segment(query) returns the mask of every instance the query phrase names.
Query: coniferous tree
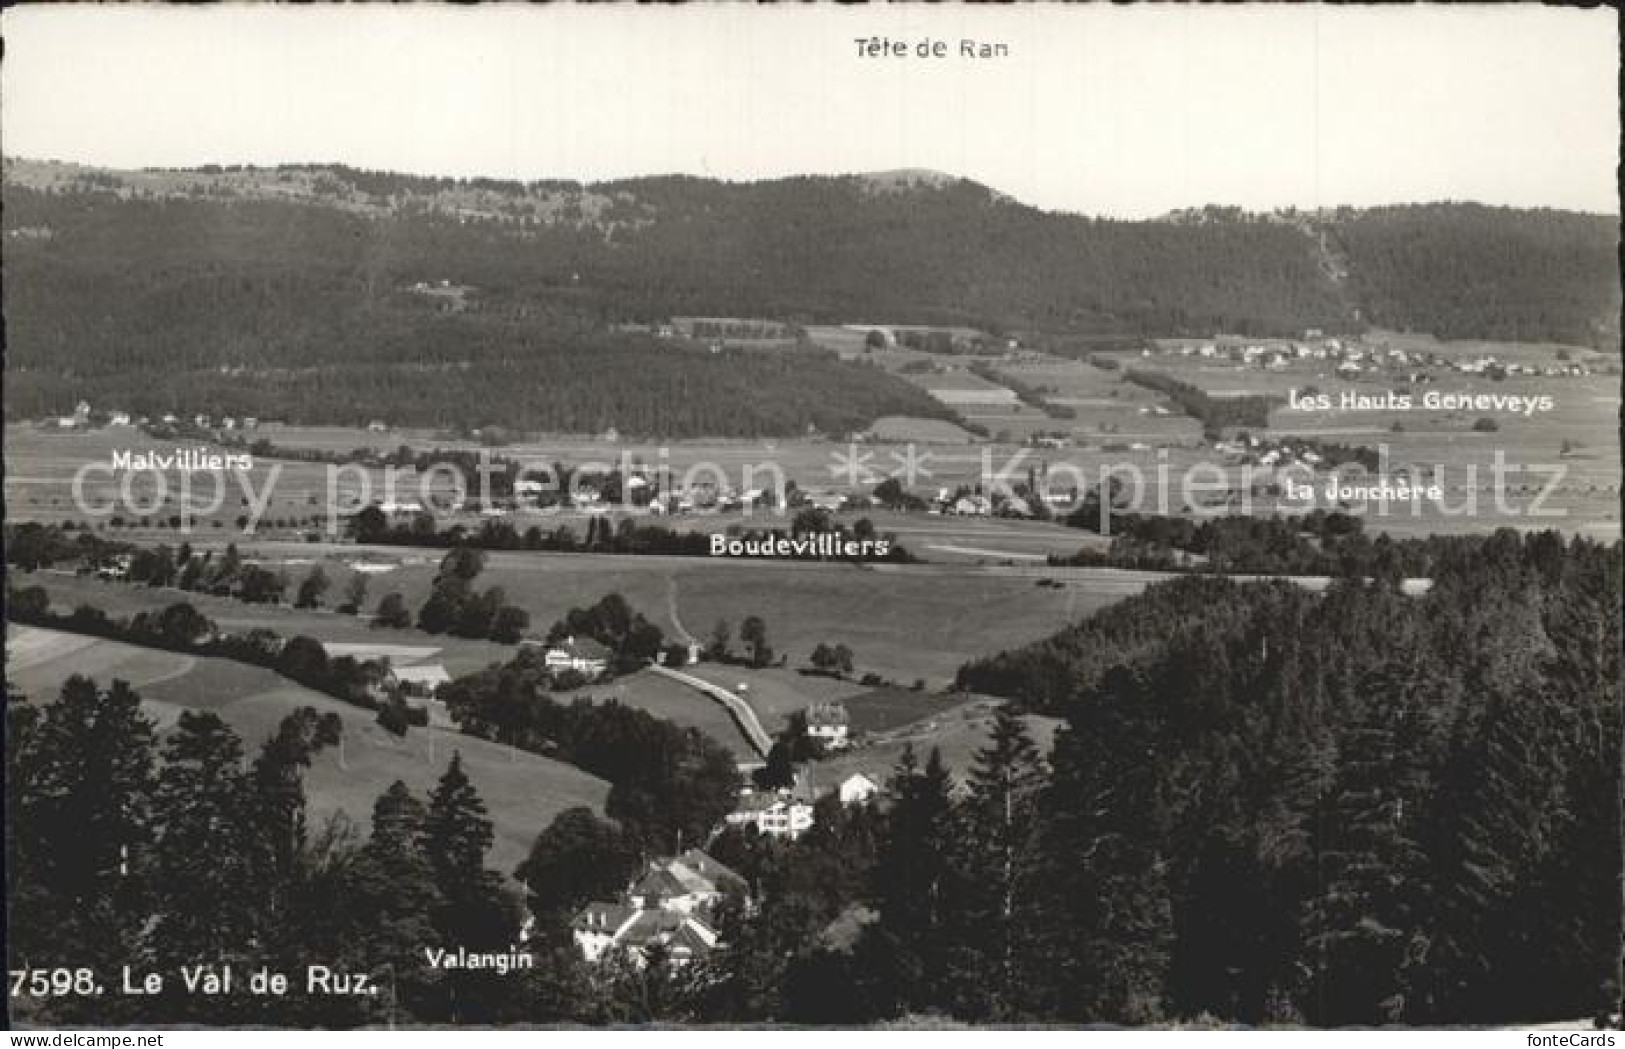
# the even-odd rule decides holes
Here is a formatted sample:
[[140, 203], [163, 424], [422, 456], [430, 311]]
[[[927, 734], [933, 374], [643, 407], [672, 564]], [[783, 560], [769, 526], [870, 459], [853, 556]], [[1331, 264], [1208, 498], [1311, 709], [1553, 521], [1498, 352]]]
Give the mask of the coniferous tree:
[[1011, 1022], [1037, 1015], [1033, 992], [1043, 967], [1038, 933], [1043, 921], [1039, 907], [1040, 843], [1038, 832], [1038, 799], [1046, 778], [1042, 760], [1023, 720], [1007, 706], [997, 710], [991, 739], [978, 753], [968, 778], [968, 793], [963, 803], [959, 885], [963, 895], [951, 918], [957, 928], [951, 957], [960, 1015], [986, 1022]]
[[934, 747], [923, 769], [918, 766], [911, 746], [901, 756], [890, 784], [895, 799], [876, 860], [874, 893], [881, 920], [874, 934], [882, 938], [892, 959], [892, 997], [905, 1010], [945, 1009], [951, 1007], [948, 973], [952, 907], [959, 897], [954, 860], [958, 842], [951, 778], [942, 762], [940, 751]]
[[397, 1002], [403, 1001], [423, 1020], [443, 1019], [433, 1011], [444, 998], [435, 991], [436, 976], [420, 964], [424, 947], [438, 943], [434, 920], [444, 904], [427, 849], [427, 811], [401, 781], [396, 781], [374, 802], [370, 835], [344, 874], [344, 893], [350, 904], [344, 927], [369, 971], [388, 976]]
[[33, 719], [18, 714], [19, 727], [32, 719], [34, 727], [15, 743], [8, 739], [8, 759], [20, 778], [9, 780], [8, 840], [20, 861], [10, 884], [23, 880], [33, 885], [43, 906], [35, 912], [12, 909], [12, 945], [29, 949], [32, 964], [83, 964], [67, 956], [120, 959], [134, 932], [132, 914], [140, 896], [139, 858], [150, 841], [153, 826], [154, 760], [153, 725], [140, 711], [140, 698], [121, 680], [102, 693], [92, 680], [74, 674], [63, 684], [58, 700]]
[[1397, 1023], [1415, 1018], [1416, 1003], [1407, 998], [1419, 970], [1429, 962], [1424, 860], [1413, 829], [1423, 800], [1412, 781], [1418, 770], [1398, 736], [1417, 731], [1390, 697], [1378, 696], [1368, 713], [1343, 732], [1343, 752], [1316, 842], [1320, 885], [1307, 904], [1303, 941], [1312, 978], [1305, 1005], [1309, 1021], [1332, 1026], [1373, 1022]]
[[319, 608], [331, 582], [321, 565], [317, 564], [313, 566], [305, 578], [301, 583], [296, 596], [295, 607], [302, 609]]
[[1051, 939], [1046, 951], [1054, 963], [1045, 993], [1056, 1016], [1077, 1021], [1144, 1023], [1158, 1019], [1165, 1012], [1165, 981], [1170, 958], [1171, 916], [1163, 835], [1167, 820], [1157, 794], [1163, 771], [1151, 744], [1162, 735], [1146, 680], [1123, 667], [1108, 672], [1097, 692], [1081, 701], [1058, 736], [1052, 758], [1053, 773], [1043, 803], [1045, 905], [1052, 919], [1042, 934]]
[[[494, 836], [485, 804], [463, 770], [460, 754], [455, 754], [431, 795], [425, 822], [425, 845], [440, 900], [434, 919], [435, 929], [448, 945], [462, 946], [470, 952], [504, 950], [515, 941], [518, 929], [517, 907], [503, 886], [501, 875], [485, 867], [485, 858]], [[490, 971], [457, 971], [447, 974], [448, 1009], [454, 1022], [488, 1020], [500, 1014], [503, 1002], [500, 978]]]
[[[158, 773], [153, 816], [162, 830], [152, 850], [150, 875], [156, 898], [157, 919], [151, 935], [155, 955], [167, 969], [252, 957], [260, 944], [264, 918], [264, 888], [270, 873], [261, 862], [260, 830], [254, 784], [243, 768], [243, 749], [237, 735], [214, 713], [183, 712], [165, 745], [163, 769]], [[209, 1003], [184, 995], [171, 980], [172, 1007], [187, 1015]]]

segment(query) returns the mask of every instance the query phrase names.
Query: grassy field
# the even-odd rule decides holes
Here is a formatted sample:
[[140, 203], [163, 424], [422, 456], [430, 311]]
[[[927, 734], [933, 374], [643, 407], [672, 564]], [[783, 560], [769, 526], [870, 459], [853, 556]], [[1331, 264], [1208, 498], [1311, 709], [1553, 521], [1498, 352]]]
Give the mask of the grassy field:
[[965, 697], [891, 687], [867, 690], [843, 700], [851, 719], [851, 728], [855, 733], [874, 734], [889, 733], [913, 723], [943, 715], [953, 708], [963, 703]]
[[[921, 680], [926, 692], [878, 693], [852, 712], [862, 730], [893, 728], [903, 714], [940, 707], [930, 692], [946, 688], [964, 661], [1041, 639], [1089, 612], [1142, 589], [1155, 576], [1094, 570], [936, 566], [858, 568], [842, 565], [762, 563], [705, 559], [502, 553], [492, 555], [480, 584], [498, 583], [532, 615], [536, 634], [569, 609], [594, 603], [610, 591], [619, 592], [671, 636], [681, 636], [677, 626], [706, 641], [719, 618], [735, 630], [747, 615], [759, 615], [766, 621], [770, 643], [789, 660], [786, 668], [755, 669], [703, 663], [691, 669], [698, 676], [732, 690], [745, 683], [746, 694], [770, 734], [781, 729], [790, 715], [816, 702], [874, 692], [854, 679], [872, 672], [906, 689]], [[387, 654], [400, 662], [442, 662], [454, 676], [512, 659], [515, 648], [407, 631], [375, 631], [354, 617], [327, 612], [242, 604], [232, 600], [40, 571], [28, 578], [46, 587], [54, 606], [64, 611], [84, 602], [122, 616], [187, 599], [225, 629], [270, 628], [285, 636], [307, 633], [343, 654]], [[614, 698], [666, 719], [702, 730], [748, 759], [752, 751], [724, 710], [697, 691], [646, 672], [581, 691], [595, 698]], [[845, 643], [856, 654], [853, 681], [797, 674], [818, 643]], [[414, 608], [426, 595], [434, 572], [428, 564], [412, 563], [377, 577], [374, 594], [400, 589]], [[247, 551], [271, 564], [312, 556], [309, 545], [269, 543]], [[386, 552], [345, 547], [339, 556], [383, 556]], [[1036, 587], [1039, 578], [1057, 579], [1059, 587]]]
[[918, 418], [902, 416], [888, 416], [877, 419], [868, 432], [870, 440], [886, 443], [946, 444], [968, 444], [978, 440], [973, 434], [959, 426], [944, 420]]
[[[616, 591], [672, 638], [708, 639], [719, 618], [736, 630], [745, 617], [758, 614], [767, 624], [770, 644], [799, 667], [818, 643], [844, 643], [854, 650], [858, 674], [870, 671], [906, 684], [923, 677], [932, 687], [945, 683], [964, 660], [1045, 637], [1075, 618], [1142, 588], [1149, 577], [1126, 574], [1072, 575], [1059, 590], [1034, 586], [1035, 578], [1058, 573], [1014, 571], [971, 564], [855, 567], [851, 565], [733, 559], [497, 552], [490, 554], [477, 586], [501, 585], [510, 600], [530, 612], [533, 633], [540, 634], [572, 608], [585, 607]], [[353, 618], [330, 613], [305, 613], [227, 603], [203, 609], [223, 622], [295, 623], [315, 636], [347, 641], [444, 645], [447, 668], [511, 658], [513, 648], [425, 635], [415, 631], [373, 631]], [[281, 557], [388, 557], [391, 548], [265, 543], [242, 548], [274, 565]], [[372, 594], [399, 590], [414, 609], [426, 598], [436, 570], [427, 563], [411, 563], [374, 578]], [[134, 591], [141, 606], [156, 601], [143, 589], [71, 579], [75, 593], [99, 587]], [[40, 574], [55, 592], [59, 577]], [[175, 599], [173, 591], [160, 591], [162, 604]], [[331, 633], [314, 632], [331, 623]]]
[[142, 695], [145, 709], [164, 731], [172, 727], [183, 709], [211, 710], [242, 736], [249, 757], [289, 713], [304, 706], [338, 714], [344, 725], [344, 746], [319, 753], [305, 777], [310, 810], [317, 821], [339, 813], [365, 830], [374, 800], [398, 778], [424, 798], [437, 781], [454, 752], [461, 754], [466, 771], [489, 809], [496, 837], [488, 862], [508, 873], [525, 857], [536, 834], [564, 809], [584, 805], [601, 812], [609, 785], [572, 766], [443, 730], [414, 728], [403, 740], [380, 729], [371, 713], [295, 685], [273, 672], [224, 660], [192, 657], [34, 628], [10, 626], [7, 631], [7, 687], [48, 702], [72, 673], [87, 674], [104, 687], [114, 678], [127, 679]]
[[863, 691], [864, 687], [851, 681], [801, 673], [789, 668], [769, 668], [757, 669], [729, 664], [701, 663], [685, 668], [685, 672], [745, 697], [768, 732], [775, 735], [784, 728], [791, 715], [802, 711], [815, 703], [844, 700]]
[[755, 761], [758, 756], [732, 719], [719, 703], [700, 694], [698, 690], [649, 671], [642, 671], [557, 697], [566, 702], [578, 697], [589, 698], [596, 702], [613, 700], [684, 727], [696, 729], [729, 749], [741, 761]]

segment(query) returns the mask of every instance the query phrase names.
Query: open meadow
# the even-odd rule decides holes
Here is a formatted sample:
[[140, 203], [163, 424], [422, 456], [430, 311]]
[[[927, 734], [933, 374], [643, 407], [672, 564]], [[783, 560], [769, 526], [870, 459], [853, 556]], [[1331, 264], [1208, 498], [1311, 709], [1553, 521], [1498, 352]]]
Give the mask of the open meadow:
[[[798, 667], [818, 643], [846, 643], [855, 653], [858, 674], [871, 671], [906, 684], [923, 677], [931, 684], [945, 683], [965, 660], [1045, 637], [1074, 619], [1142, 588], [1155, 574], [1012, 567], [968, 564], [867, 565], [726, 558], [491, 552], [476, 587], [502, 586], [508, 600], [530, 613], [532, 635], [540, 635], [572, 608], [585, 608], [610, 593], [618, 593], [674, 640], [708, 640], [719, 619], [728, 622], [736, 638], [740, 621], [753, 614], [765, 620], [770, 645]], [[445, 645], [448, 669], [458, 660], [484, 663], [511, 656], [514, 648], [424, 634], [416, 630], [375, 631], [355, 617], [225, 602], [230, 607], [198, 606], [223, 621], [297, 625], [306, 633], [331, 622], [333, 640]], [[286, 568], [295, 578], [312, 557], [379, 559], [425, 552], [392, 547], [265, 542], [239, 545], [244, 557]], [[372, 601], [385, 592], [400, 592], [414, 611], [428, 597], [438, 558], [414, 557], [393, 571], [372, 574]], [[147, 589], [41, 573], [39, 577], [55, 594], [62, 579], [73, 591], [108, 586], [147, 606], [179, 599], [173, 590], [146, 597]], [[1037, 587], [1034, 580], [1048, 576], [1067, 581], [1061, 588]]]

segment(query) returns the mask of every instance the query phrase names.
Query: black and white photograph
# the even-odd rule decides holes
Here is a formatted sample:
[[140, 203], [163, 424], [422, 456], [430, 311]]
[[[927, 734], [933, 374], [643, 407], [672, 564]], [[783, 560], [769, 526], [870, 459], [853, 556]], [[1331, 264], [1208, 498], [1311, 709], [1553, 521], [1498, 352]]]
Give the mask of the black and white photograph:
[[1615, 1046], [1625, 994], [1619, 15], [1613, 8], [1502, 4], [291, 5], [19, 4], [0, 13], [7, 1025], [11, 1045], [185, 1046], [247, 1029], [328, 1032], [566, 1030], [951, 1032], [1444, 1030], [1526, 1047]]

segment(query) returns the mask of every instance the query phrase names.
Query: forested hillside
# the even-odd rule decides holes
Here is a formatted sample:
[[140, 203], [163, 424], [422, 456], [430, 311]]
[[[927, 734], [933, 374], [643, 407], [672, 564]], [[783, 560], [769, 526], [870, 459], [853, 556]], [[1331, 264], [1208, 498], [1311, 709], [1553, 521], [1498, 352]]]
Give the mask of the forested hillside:
[[[1250, 1021], [1302, 1018], [1317, 1024], [1512, 1022], [1593, 1015], [1616, 993], [1619, 928], [1620, 550], [1549, 533], [1521, 538], [1508, 529], [1438, 563], [1430, 594], [1411, 598], [1390, 585], [1341, 580], [1322, 596], [1289, 584], [1190, 579], [1147, 591], [1040, 644], [966, 671], [963, 680], [1067, 717], [1053, 756], [1045, 850], [1058, 862], [1037, 879], [1059, 902], [1043, 923], [1057, 932], [1063, 1003], [1116, 1002], [1079, 1019], [1154, 1001], [1184, 1016], [1203, 1012]], [[1117, 964], [1100, 973], [1080, 943], [1109, 947]], [[1064, 862], [1094, 852], [1090, 865]]]
[[1077, 334], [1190, 335], [1352, 330], [1364, 321], [1440, 334], [1607, 343], [1617, 335], [1618, 295], [1611, 218], [1447, 205], [1313, 216], [1260, 216], [1214, 208], [1165, 221], [1125, 222], [1039, 212], [963, 179], [881, 184], [861, 177], [808, 177], [740, 184], [673, 176], [591, 185], [426, 179], [329, 167], [117, 173], [8, 160], [4, 196], [9, 409], [22, 416], [69, 409], [81, 396], [146, 411], [199, 407], [316, 422], [352, 423], [369, 415], [407, 423], [700, 435], [747, 435], [854, 429], [881, 414], [945, 414], [915, 388], [820, 357], [712, 359], [610, 334], [611, 325], [689, 315], [758, 316], [796, 322], [899, 322]]

